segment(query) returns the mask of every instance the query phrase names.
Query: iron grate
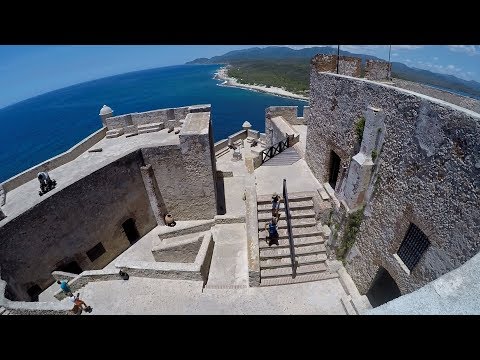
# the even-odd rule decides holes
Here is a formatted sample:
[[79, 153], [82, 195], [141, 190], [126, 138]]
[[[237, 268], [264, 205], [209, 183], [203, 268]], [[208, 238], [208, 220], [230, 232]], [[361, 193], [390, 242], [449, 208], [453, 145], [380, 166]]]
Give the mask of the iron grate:
[[404, 239], [397, 253], [400, 258], [410, 271], [411, 271], [419, 261], [421, 257], [426, 250], [430, 244], [428, 238], [415, 224], [411, 223]]

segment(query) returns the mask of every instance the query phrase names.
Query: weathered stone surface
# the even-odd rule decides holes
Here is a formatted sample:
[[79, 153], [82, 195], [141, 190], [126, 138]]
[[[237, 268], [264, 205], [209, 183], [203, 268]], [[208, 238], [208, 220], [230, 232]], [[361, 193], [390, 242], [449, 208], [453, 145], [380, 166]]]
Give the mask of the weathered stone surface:
[[390, 75], [390, 63], [385, 61], [379, 60], [366, 60], [365, 74], [365, 78], [372, 80], [385, 80], [389, 79]]
[[[10, 292], [19, 300], [29, 300], [26, 290], [36, 282], [42, 289], [47, 287], [54, 281], [50, 273], [59, 266], [75, 260], [83, 270], [103, 267], [131, 245], [122, 228], [122, 223], [129, 218], [133, 218], [140, 236], [144, 235], [156, 225], [144, 186], [139, 167], [142, 161], [140, 152], [136, 151], [108, 164], [58, 192], [52, 194], [27, 211], [11, 219], [0, 228], [0, 262], [3, 277], [8, 283]], [[99, 243], [101, 242], [106, 252], [93, 262], [87, 257], [86, 252]]]
[[[342, 163], [349, 164], [359, 146], [354, 126], [370, 105], [382, 109], [385, 114], [384, 142], [375, 162], [375, 173], [369, 185], [372, 194], [356, 239], [356, 246], [360, 255], [352, 257], [346, 267], [362, 294], [368, 290], [375, 275], [380, 266], [384, 267], [394, 279], [403, 294], [413, 291], [462, 264], [478, 252], [480, 228], [480, 170], [474, 166], [480, 158], [480, 115], [442, 101], [394, 87], [365, 80], [325, 73], [319, 73], [312, 67], [310, 95], [310, 115], [308, 119], [307, 149], [306, 160], [319, 182], [328, 181], [330, 168], [330, 151], [334, 151], [340, 156]], [[431, 244], [409, 276], [392, 256], [397, 252], [411, 221], [415, 223], [428, 237]], [[337, 192], [341, 187], [342, 180], [346, 174], [340, 171], [337, 183]]]
[[6, 200], [6, 196], [5, 191], [2, 184], [0, 184], [0, 206], [3, 206], [4, 205]]
[[429, 96], [451, 103], [478, 113], [480, 113], [480, 100], [475, 99], [470, 97], [462, 96], [446, 91], [434, 88], [423, 84], [395, 78], [393, 81], [394, 85], [401, 88], [409, 90]]

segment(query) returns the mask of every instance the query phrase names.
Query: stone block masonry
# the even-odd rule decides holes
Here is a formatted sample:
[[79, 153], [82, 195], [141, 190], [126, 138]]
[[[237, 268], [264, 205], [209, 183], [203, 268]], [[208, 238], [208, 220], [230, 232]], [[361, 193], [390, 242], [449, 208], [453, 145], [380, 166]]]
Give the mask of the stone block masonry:
[[[372, 180], [368, 184], [368, 190], [371, 194], [365, 209], [365, 216], [360, 226], [352, 251], [356, 256], [347, 256], [346, 268], [362, 294], [368, 291], [377, 272], [381, 267], [387, 270], [403, 294], [413, 291], [464, 263], [478, 252], [480, 241], [480, 165], [474, 166], [480, 162], [480, 114], [416, 93], [371, 81], [327, 73], [320, 73], [312, 65], [310, 91], [310, 115], [307, 120], [308, 129], [306, 161], [319, 181], [326, 182], [330, 179], [332, 151], [341, 158], [338, 185], [354, 167], [350, 164], [353, 156], [362, 151], [374, 161]], [[402, 243], [410, 223], [414, 223], [428, 238], [430, 245], [409, 274], [394, 256]], [[382, 116], [379, 123], [367, 121], [362, 134], [369, 141], [361, 149], [356, 129], [359, 119], [363, 118], [369, 106], [381, 110]], [[336, 186], [337, 196], [346, 199], [341, 186]], [[351, 195], [358, 201], [359, 192], [351, 188]]]
[[378, 81], [384, 80], [388, 80], [390, 77], [390, 63], [384, 61], [374, 60], [367, 60], [365, 70], [365, 78]]
[[[60, 191], [49, 196], [32, 208], [9, 221], [0, 228], [0, 265], [2, 269], [2, 276], [8, 283], [8, 291], [18, 300], [31, 300], [26, 291], [36, 283], [42, 290], [54, 282], [50, 274], [59, 267], [75, 261], [82, 270], [101, 269], [131, 245], [122, 225], [126, 220], [132, 219], [140, 237], [155, 227], [156, 223], [145, 189], [140, 170], [142, 163], [141, 153], [136, 151], [99, 169]], [[92, 261], [86, 253], [100, 242], [105, 252]]]

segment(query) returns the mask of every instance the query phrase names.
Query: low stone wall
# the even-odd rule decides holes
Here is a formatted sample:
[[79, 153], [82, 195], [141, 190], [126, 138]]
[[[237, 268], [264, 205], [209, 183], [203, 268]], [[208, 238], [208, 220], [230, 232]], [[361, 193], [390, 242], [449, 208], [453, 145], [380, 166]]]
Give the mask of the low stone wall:
[[70, 310], [74, 307], [70, 303], [50, 302], [35, 302], [13, 301], [5, 298], [6, 281], [0, 279], [0, 306], [8, 310], [10, 314], [17, 315], [68, 315]]
[[131, 276], [153, 278], [172, 279], [195, 280], [202, 281], [206, 283], [208, 279], [208, 274], [213, 253], [214, 244], [211, 233], [209, 231], [205, 236], [194, 263], [178, 263], [156, 262], [134, 261], [118, 261], [114, 266], [126, 272]]
[[258, 235], [258, 224], [257, 201], [256, 187], [252, 185], [246, 187], [246, 231], [247, 237], [248, 259], [249, 286], [260, 286], [260, 265]]
[[[72, 280], [67, 283], [74, 294], [76, 292], [85, 286], [90, 282], [102, 281], [115, 280], [123, 280], [119, 273], [119, 269], [103, 269], [101, 270], [95, 270], [85, 271], [78, 275]], [[66, 295], [60, 288], [53, 296], [59, 300], [65, 299]]]
[[390, 63], [385, 61], [375, 60], [367, 60], [365, 70], [365, 78], [371, 80], [377, 81], [389, 79], [390, 75]]
[[209, 112], [212, 107], [208, 104], [204, 105], [196, 105], [183, 107], [173, 108], [159, 109], [145, 112], [125, 114], [108, 118], [105, 120], [108, 130], [123, 128], [132, 125], [143, 125], [163, 122], [165, 124], [170, 121], [174, 121], [174, 127], [178, 127], [181, 126], [181, 120], [185, 119], [189, 113]]
[[71, 161], [86, 151], [104, 138], [107, 130], [107, 128], [103, 127], [92, 134], [65, 152], [43, 162], [7, 180], [0, 184], [0, 187], [3, 187], [5, 193], [6, 192], [10, 191], [26, 183], [31, 180], [36, 178], [37, 174], [42, 171], [50, 171]]

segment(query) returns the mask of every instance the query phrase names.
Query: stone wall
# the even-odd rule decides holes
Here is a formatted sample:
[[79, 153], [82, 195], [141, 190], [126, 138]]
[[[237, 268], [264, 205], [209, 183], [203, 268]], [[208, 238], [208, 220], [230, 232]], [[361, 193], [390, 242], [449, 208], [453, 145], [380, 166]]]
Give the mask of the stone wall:
[[185, 119], [189, 113], [209, 112], [212, 107], [208, 104], [204, 105], [195, 105], [183, 107], [163, 109], [159, 109], [145, 112], [126, 114], [107, 118], [105, 122], [109, 130], [123, 128], [133, 125], [144, 125], [152, 123], [166, 122], [175, 120], [174, 126], [178, 128], [181, 124], [181, 120]]
[[[37, 177], [37, 174], [42, 171], [49, 171], [67, 163], [78, 157], [105, 137], [107, 128], [103, 127], [92, 134], [65, 152], [47, 160], [7, 180], [0, 185], [0, 190], [2, 186], [5, 192], [6, 193], [14, 189]], [[0, 206], [4, 204], [1, 204], [1, 195], [0, 198]]]
[[184, 220], [212, 219], [216, 214], [216, 184], [215, 180], [216, 168], [214, 158], [214, 150], [209, 113], [192, 113], [188, 115], [180, 135], [180, 146], [176, 145], [141, 149], [145, 164], [151, 164], [153, 169], [160, 192], [167, 211], [173, 215], [176, 220]]
[[367, 60], [365, 68], [365, 78], [372, 80], [380, 81], [382, 80], [386, 80], [390, 78], [390, 63], [385, 61], [377, 60]]
[[[344, 75], [360, 77], [361, 71], [362, 62], [361, 58], [341, 56], [338, 62], [338, 73]], [[330, 55], [318, 54], [312, 59], [311, 63], [314, 68], [320, 72], [326, 72], [337, 73], [337, 55]]]
[[361, 76], [361, 68], [362, 62], [361, 58], [354, 57], [340, 56], [339, 65], [339, 74], [350, 76], [359, 77]]
[[[59, 264], [75, 260], [83, 270], [102, 268], [130, 246], [129, 242], [122, 227], [123, 222], [130, 218], [134, 220], [140, 236], [144, 235], [156, 225], [145, 190], [139, 167], [142, 163], [141, 153], [137, 151], [109, 164], [60, 191], [51, 195], [34, 207], [10, 221], [0, 228], [0, 265], [2, 269], [2, 276], [8, 283], [9, 294], [20, 300], [29, 300], [26, 290], [35, 283], [44, 289], [54, 282], [51, 274]], [[90, 261], [86, 252], [101, 242], [106, 252], [94, 261]]]
[[319, 54], [312, 58], [311, 63], [311, 64], [317, 71], [322, 72], [335, 72], [336, 74], [337, 66], [337, 55], [329, 55]]
[[[265, 124], [266, 138], [266, 146], [268, 147], [273, 145], [286, 138], [285, 134], [288, 130], [289, 133], [294, 132], [296, 133], [294, 129], [290, 125], [300, 125], [305, 124], [305, 117], [297, 117], [298, 110], [298, 106], [273, 106], [266, 108]], [[273, 123], [272, 120], [273, 119], [281, 116], [286, 122], [286, 128], [282, 127], [280, 128]], [[308, 116], [308, 106], [306, 112]]]
[[[367, 292], [380, 266], [388, 271], [404, 294], [417, 289], [462, 264], [478, 252], [480, 248], [480, 145], [480, 114], [419, 94], [366, 80], [318, 72], [312, 66], [310, 90], [310, 115], [307, 122], [308, 126], [306, 161], [319, 181], [324, 182], [328, 180], [330, 151], [335, 150], [347, 167], [359, 148], [355, 125], [360, 117], [364, 116], [369, 105], [381, 110], [385, 116], [383, 144], [376, 159], [374, 169], [376, 174], [371, 184], [371, 198], [365, 210], [365, 217], [360, 227], [346, 267], [361, 292]], [[410, 222], [415, 223], [428, 237], [431, 244], [409, 275], [394, 257], [404, 237]]]

